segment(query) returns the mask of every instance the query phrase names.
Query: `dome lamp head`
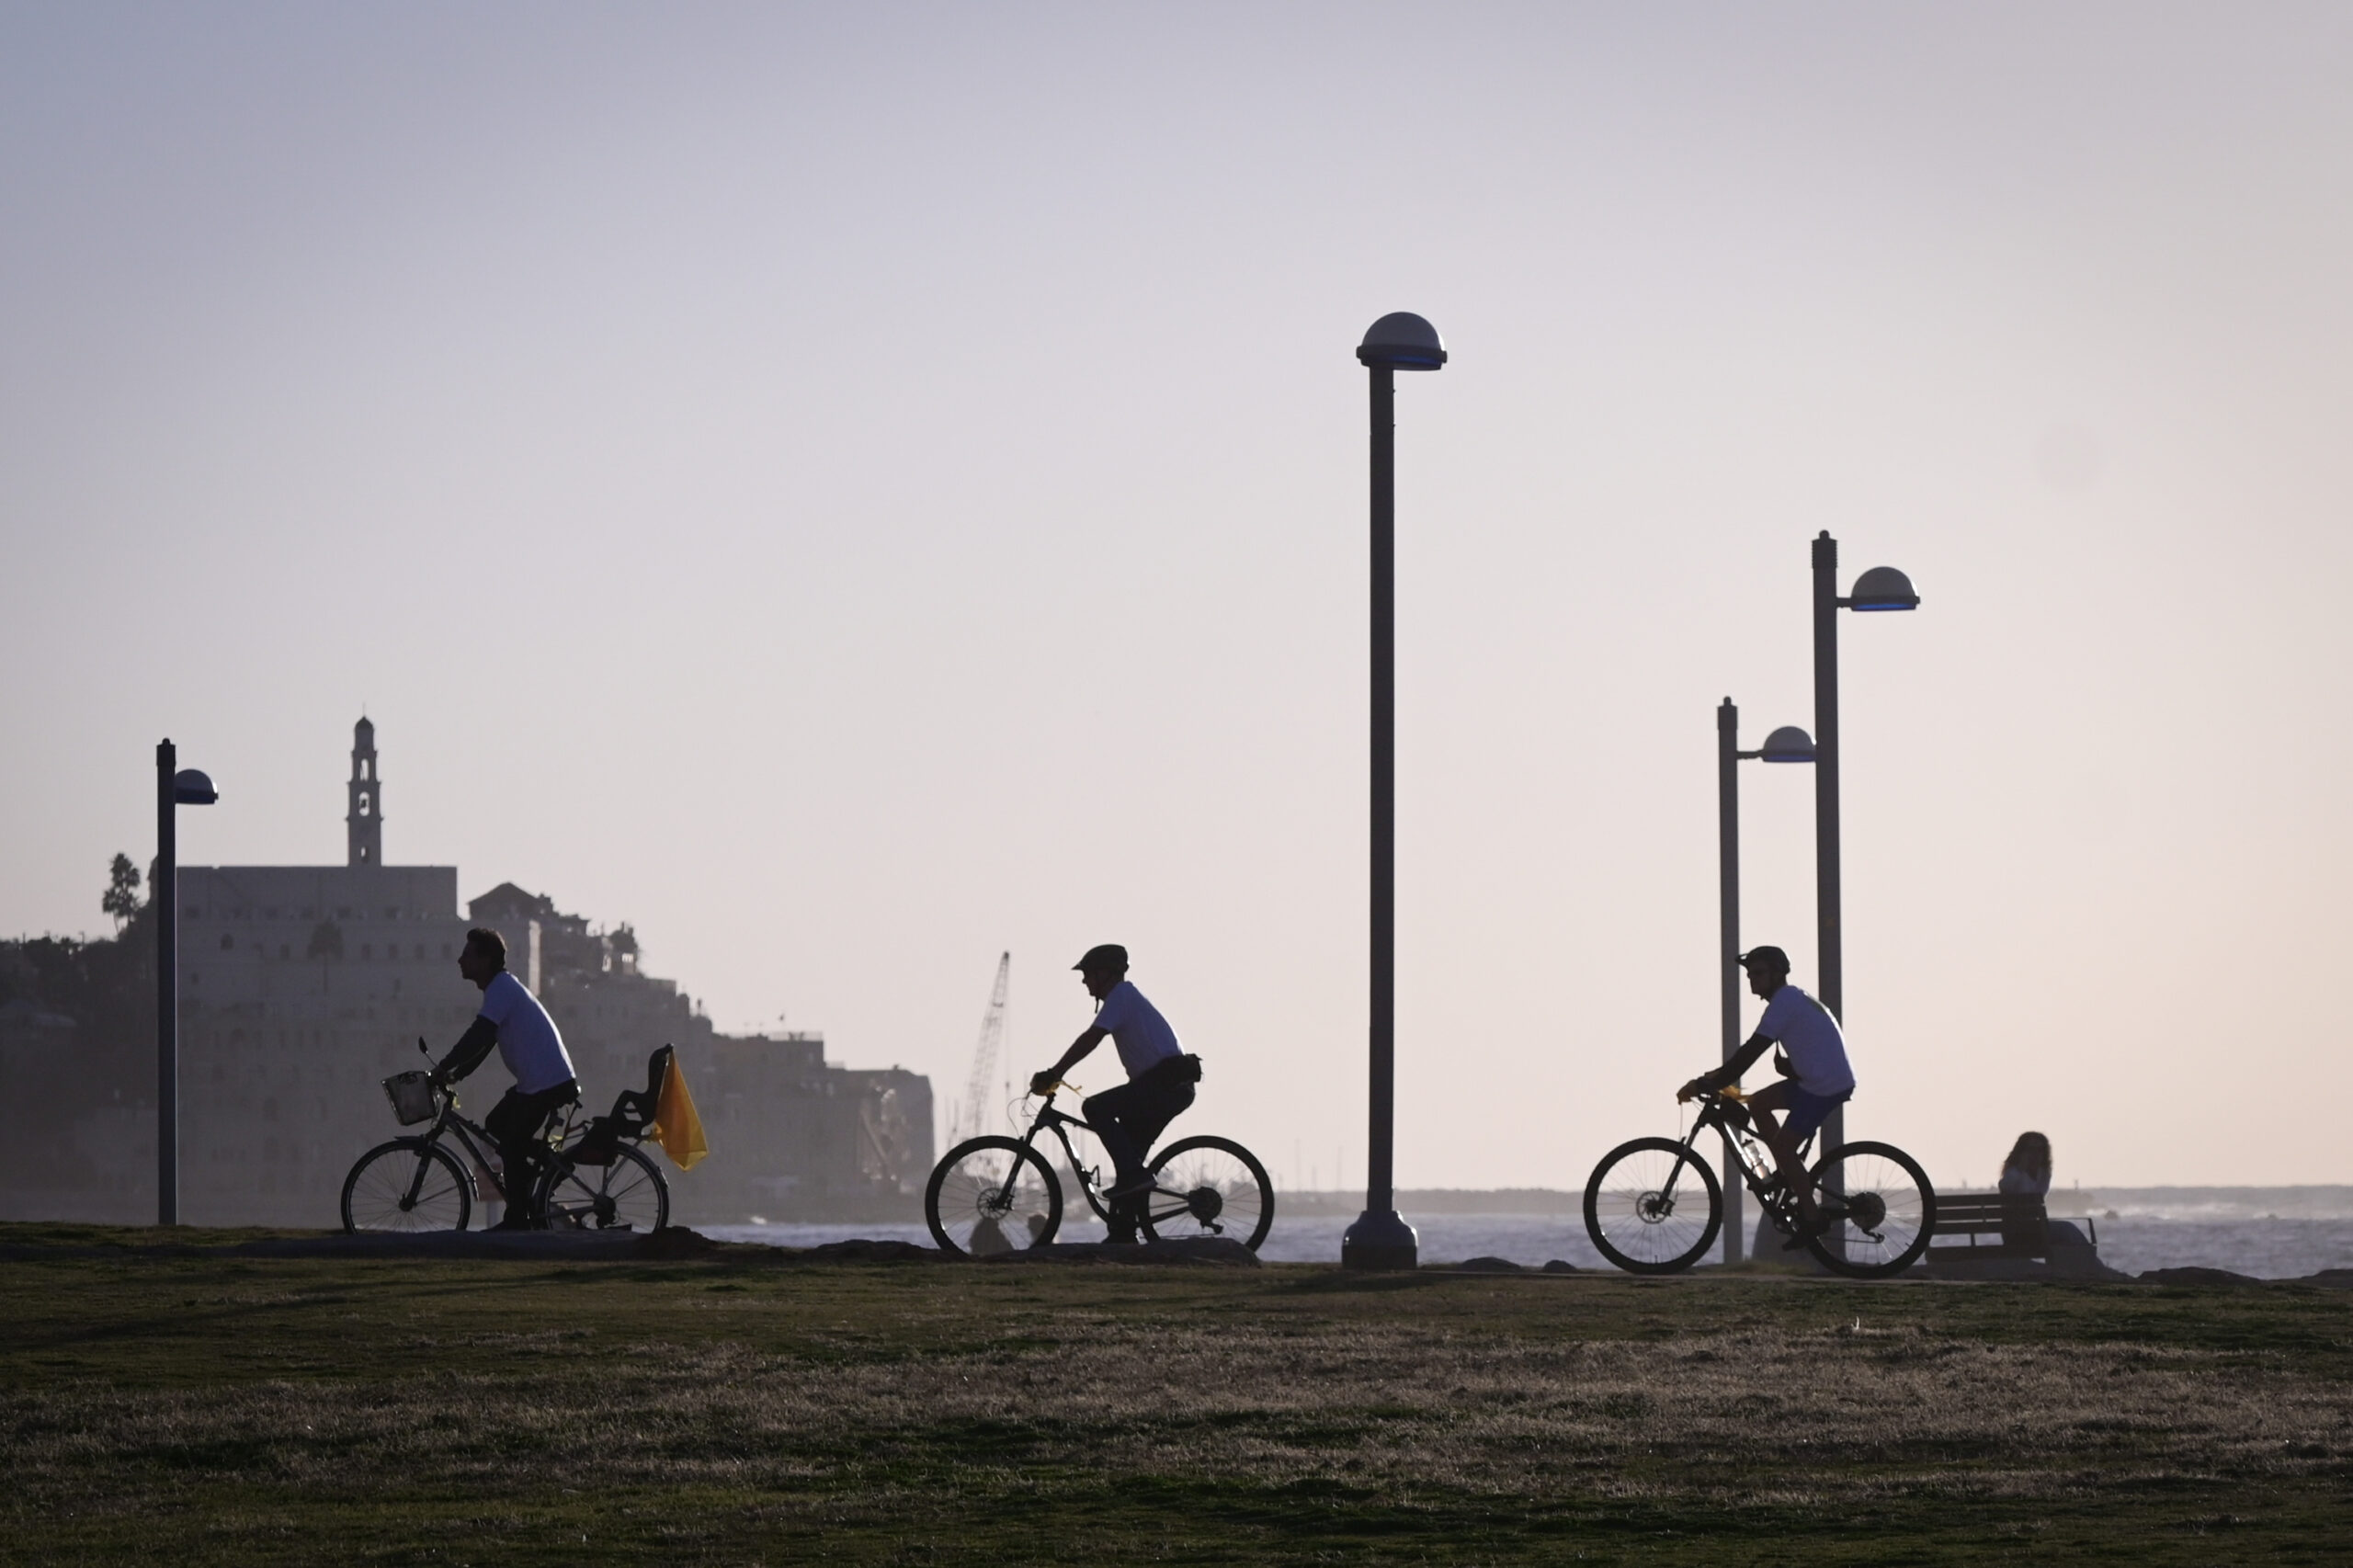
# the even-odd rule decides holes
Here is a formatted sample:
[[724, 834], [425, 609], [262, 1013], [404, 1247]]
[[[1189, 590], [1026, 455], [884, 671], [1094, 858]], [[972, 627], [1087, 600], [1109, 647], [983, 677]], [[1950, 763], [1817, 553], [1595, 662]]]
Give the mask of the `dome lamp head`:
[[1856, 611], [1889, 611], [1915, 609], [1921, 601], [1905, 574], [1893, 567], [1880, 566], [1867, 570], [1856, 581], [1847, 603]]
[[1437, 330], [1428, 321], [1416, 313], [1401, 312], [1382, 316], [1371, 325], [1356, 352], [1359, 361], [1369, 367], [1385, 364], [1404, 370], [1436, 370], [1448, 360]]

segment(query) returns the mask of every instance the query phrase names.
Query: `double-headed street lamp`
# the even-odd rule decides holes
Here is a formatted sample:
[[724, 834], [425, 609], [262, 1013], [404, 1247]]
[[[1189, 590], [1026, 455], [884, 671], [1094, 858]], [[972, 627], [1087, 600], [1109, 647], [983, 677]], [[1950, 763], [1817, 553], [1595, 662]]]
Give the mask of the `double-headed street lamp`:
[[1412, 1268], [1417, 1266], [1417, 1237], [1393, 1208], [1394, 1067], [1394, 447], [1393, 374], [1396, 370], [1437, 370], [1448, 358], [1437, 331], [1425, 318], [1410, 312], [1394, 312], [1373, 323], [1356, 353], [1370, 373], [1370, 1122], [1367, 1207], [1342, 1238], [1342, 1265], [1360, 1268]]
[[198, 769], [176, 769], [175, 744], [166, 737], [156, 747], [158, 854], [150, 891], [156, 928], [158, 1082], [158, 1224], [170, 1227], [178, 1223], [177, 1096], [178, 1021], [176, 985], [176, 927], [177, 922], [176, 814], [178, 805], [205, 805], [216, 802], [219, 795], [209, 776]]
[[[1737, 762], [1746, 758], [1783, 764], [1811, 764], [1816, 762], [1816, 745], [1802, 728], [1785, 725], [1771, 732], [1758, 751], [1737, 750], [1737, 709], [1727, 696], [1717, 710], [1720, 871], [1720, 956], [1722, 1061], [1729, 1062], [1741, 1042], [1739, 1028], [1741, 1006], [1738, 779]], [[1723, 1153], [1722, 1188], [1726, 1205], [1723, 1235], [1723, 1262], [1731, 1264], [1741, 1262], [1744, 1243], [1743, 1194], [1745, 1181], [1728, 1145]]]
[[[1850, 596], [1841, 598], [1836, 592], [1836, 542], [1824, 529], [1812, 544], [1815, 708], [1818, 963], [1818, 999], [1843, 1026], [1843, 960], [1841, 908], [1838, 703], [1837, 699], [1837, 612], [1841, 608], [1864, 612], [1913, 610], [1921, 601], [1905, 574], [1886, 565], [1867, 570], [1856, 580]], [[1844, 1144], [1844, 1106], [1833, 1108], [1822, 1130], [1821, 1152], [1829, 1154]]]

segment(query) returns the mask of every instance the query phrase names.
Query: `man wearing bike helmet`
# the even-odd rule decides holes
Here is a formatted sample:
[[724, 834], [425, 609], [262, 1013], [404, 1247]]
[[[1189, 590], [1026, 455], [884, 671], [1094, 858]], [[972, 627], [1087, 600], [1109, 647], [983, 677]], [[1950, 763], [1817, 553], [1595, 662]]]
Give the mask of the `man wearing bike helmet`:
[[1772, 1151], [1783, 1185], [1795, 1195], [1802, 1221], [1811, 1232], [1822, 1223], [1799, 1153], [1800, 1144], [1821, 1126], [1832, 1109], [1850, 1097], [1856, 1085], [1837, 1022], [1818, 1001], [1788, 982], [1790, 961], [1779, 947], [1760, 946], [1739, 957], [1753, 993], [1768, 1004], [1754, 1034], [1720, 1067], [1690, 1081], [1678, 1091], [1679, 1102], [1733, 1085], [1771, 1047], [1778, 1047], [1774, 1063], [1783, 1079], [1745, 1099], [1759, 1132]]
[[500, 1152], [506, 1211], [494, 1230], [533, 1229], [540, 1221], [531, 1210], [539, 1177], [542, 1131], [551, 1114], [579, 1098], [579, 1085], [556, 1025], [537, 998], [506, 969], [506, 945], [497, 931], [479, 926], [470, 930], [459, 960], [460, 973], [484, 992], [480, 1013], [458, 1043], [432, 1070], [436, 1081], [446, 1085], [464, 1078], [484, 1061], [494, 1045], [516, 1082], [482, 1122]]
[[1094, 1024], [1079, 1035], [1054, 1065], [1032, 1075], [1031, 1093], [1044, 1094], [1108, 1036], [1113, 1040], [1129, 1082], [1084, 1099], [1082, 1113], [1114, 1161], [1116, 1181], [1106, 1195], [1110, 1200], [1110, 1241], [1132, 1242], [1143, 1199], [1152, 1187], [1144, 1165], [1151, 1147], [1173, 1119], [1191, 1105], [1200, 1074], [1199, 1058], [1184, 1053], [1173, 1029], [1158, 1010], [1125, 978], [1130, 960], [1125, 947], [1107, 943], [1089, 949], [1074, 967], [1097, 1006]]

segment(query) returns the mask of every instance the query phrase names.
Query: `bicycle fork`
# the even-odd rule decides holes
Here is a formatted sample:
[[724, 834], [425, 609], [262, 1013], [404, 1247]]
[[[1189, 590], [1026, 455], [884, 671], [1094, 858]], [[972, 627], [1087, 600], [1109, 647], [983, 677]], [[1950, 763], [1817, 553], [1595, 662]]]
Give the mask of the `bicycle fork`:
[[[1009, 1163], [1005, 1183], [995, 1194], [991, 1206], [996, 1213], [1009, 1212], [1013, 1204], [1015, 1188], [1020, 1178], [1024, 1165], [1024, 1159], [1017, 1156]], [[1030, 1138], [1023, 1138], [1020, 1145], [1025, 1153], [1035, 1153]]]
[[414, 1210], [420, 1196], [424, 1183], [431, 1164], [430, 1153], [421, 1149], [416, 1156], [410, 1182], [398, 1205], [404, 1214]]

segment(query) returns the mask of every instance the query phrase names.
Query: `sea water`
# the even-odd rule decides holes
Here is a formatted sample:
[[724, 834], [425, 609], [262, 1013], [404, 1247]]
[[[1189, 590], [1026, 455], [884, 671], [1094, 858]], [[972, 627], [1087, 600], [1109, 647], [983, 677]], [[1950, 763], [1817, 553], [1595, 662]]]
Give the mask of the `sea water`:
[[[2175, 1267], [2211, 1267], [2256, 1278], [2289, 1278], [2353, 1266], [2353, 1187], [2285, 1188], [2105, 1188], [2097, 1193], [2054, 1193], [2051, 1211], [2095, 1233], [2101, 1261], [2128, 1274]], [[1420, 1256], [1428, 1265], [1494, 1256], [1533, 1267], [1557, 1258], [1585, 1269], [1609, 1267], [1589, 1243], [1580, 1217], [1571, 1212], [1486, 1214], [1465, 1212], [1406, 1215], [1418, 1233]], [[852, 1224], [782, 1223], [697, 1226], [712, 1238], [800, 1248], [859, 1238], [933, 1244], [927, 1228], [919, 1222]], [[1277, 1221], [1259, 1254], [1269, 1262], [1337, 1263], [1342, 1234], [1354, 1216], [1327, 1213], [1285, 1216], [1278, 1192]], [[1065, 1223], [1057, 1241], [1102, 1241], [1103, 1227], [1090, 1216], [1086, 1224]]]

